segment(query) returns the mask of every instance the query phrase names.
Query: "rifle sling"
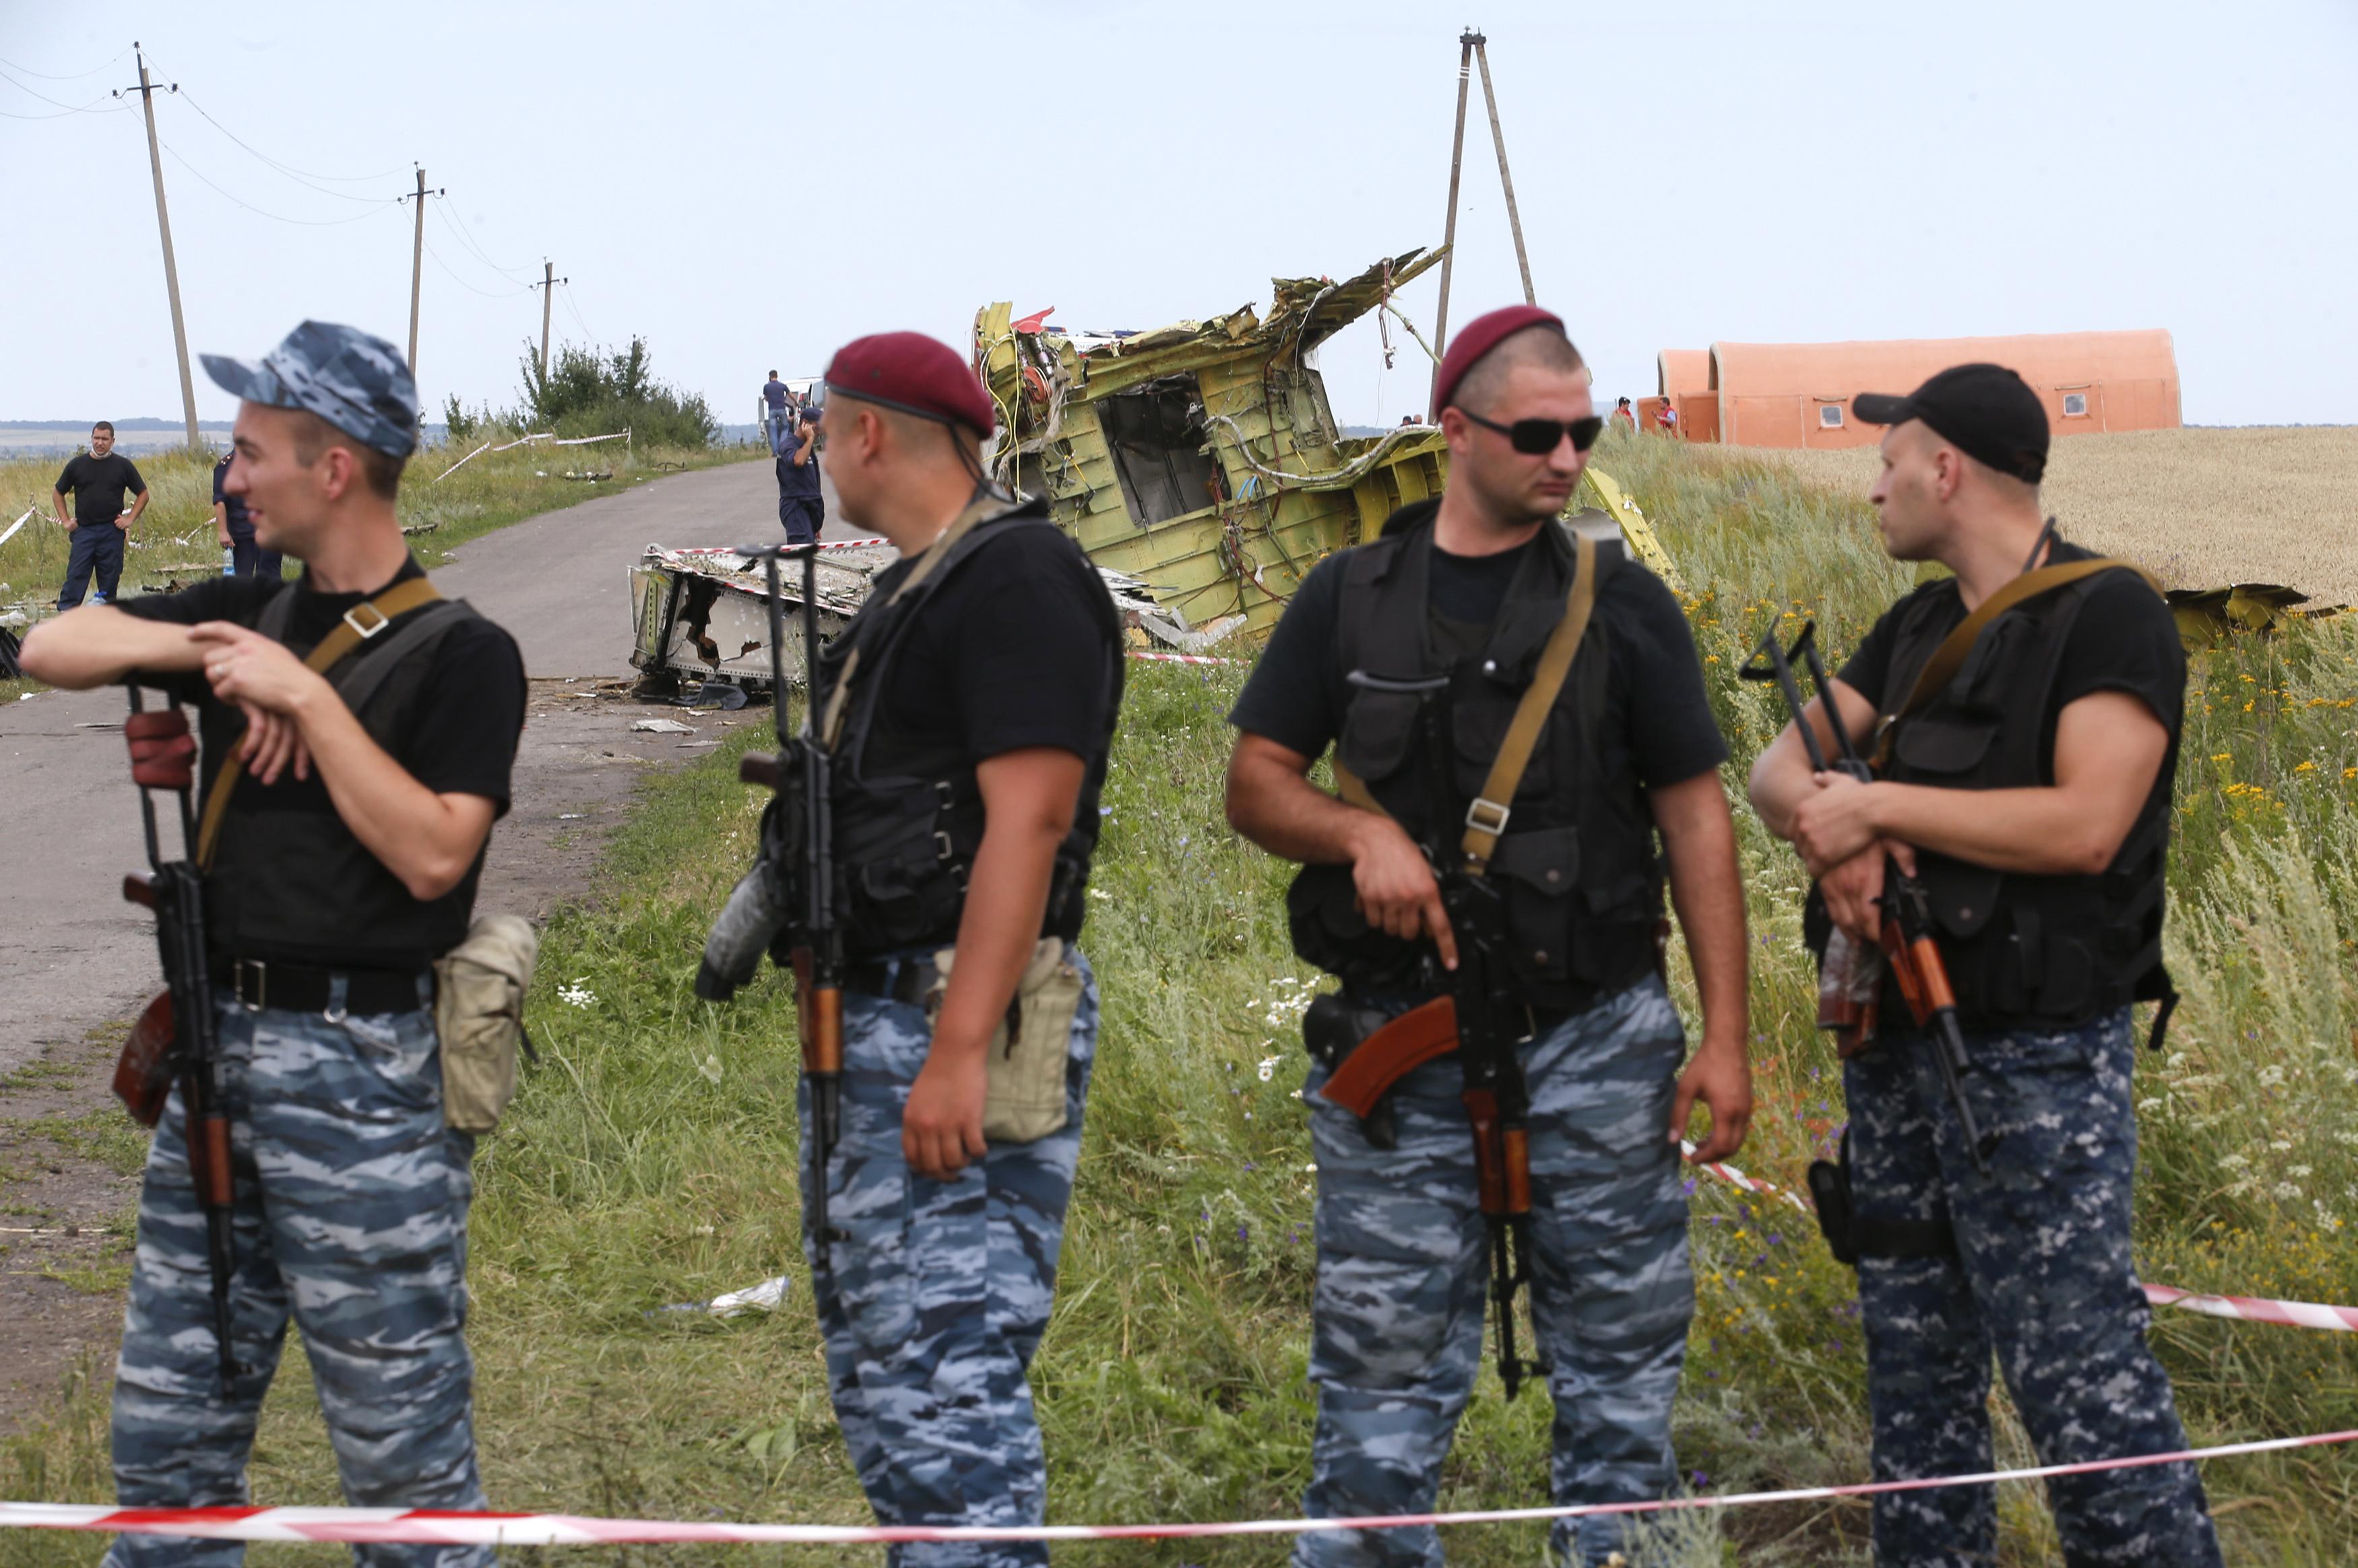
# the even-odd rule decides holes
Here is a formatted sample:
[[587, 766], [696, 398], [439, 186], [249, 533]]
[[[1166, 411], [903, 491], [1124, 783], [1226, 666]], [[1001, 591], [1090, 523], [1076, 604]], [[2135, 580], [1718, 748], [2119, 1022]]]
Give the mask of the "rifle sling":
[[[396, 583], [383, 593], [348, 611], [303, 660], [307, 667], [323, 676], [361, 644], [403, 615], [443, 598], [430, 579], [421, 576]], [[218, 769], [204, 806], [194, 859], [200, 871], [210, 867], [223, 827], [228, 802], [243, 773], [242, 759], [234, 742]], [[371, 613], [375, 619], [362, 627]]]
[[2135, 572], [2158, 593], [2162, 590], [2151, 575], [2125, 561], [2105, 557], [2051, 565], [2022, 573], [1993, 592], [1946, 636], [1920, 672], [1901, 707], [1878, 720], [1873, 765], [1878, 775], [1888, 766], [1898, 726], [1927, 708], [1955, 676], [1987, 627], [2006, 611], [2017, 605], [2100, 572], [2118, 568]]
[[[1461, 844], [1464, 871], [1476, 878], [1485, 875], [1509, 817], [1511, 803], [1591, 622], [1597, 591], [1597, 547], [1595, 540], [1584, 532], [1575, 537], [1575, 572], [1564, 611], [1541, 652], [1531, 682], [1522, 694], [1476, 800], [1469, 806]], [[1337, 762], [1333, 768], [1338, 796], [1347, 804], [1376, 811], [1383, 810], [1363, 783]]]

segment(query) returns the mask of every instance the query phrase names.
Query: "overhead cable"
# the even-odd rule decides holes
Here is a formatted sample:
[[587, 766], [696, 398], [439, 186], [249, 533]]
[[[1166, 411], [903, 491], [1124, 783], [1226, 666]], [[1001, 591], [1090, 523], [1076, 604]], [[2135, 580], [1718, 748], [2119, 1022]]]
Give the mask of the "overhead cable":
[[82, 72], [63, 74], [42, 72], [9, 60], [0, 59], [0, 66], [40, 80], [63, 81], [81, 80], [108, 70], [133, 50], [127, 47], [99, 65]]
[[[96, 108], [98, 104], [103, 103], [116, 95], [111, 92], [80, 105], [52, 98], [0, 70], [0, 79], [29, 95], [58, 109], [61, 114], [108, 113], [114, 110]], [[12, 114], [8, 117], [23, 119], [45, 119], [61, 116], [47, 114], [27, 115]], [[125, 106], [117, 103], [114, 107], [119, 109]]]
[[295, 226], [335, 226], [362, 221], [378, 213], [393, 211], [393, 202], [382, 200], [366, 211], [339, 219], [317, 220], [287, 217], [254, 206], [220, 185], [194, 166], [169, 143], [162, 141], [159, 135], [159, 146], [193, 176], [237, 206], [264, 218]]
[[470, 291], [489, 298], [507, 297], [529, 292], [528, 287], [520, 287], [501, 291], [485, 290], [467, 281], [441, 257], [429, 240], [423, 241], [423, 248], [452, 280]]
[[217, 131], [252, 157], [284, 176], [319, 193], [352, 202], [377, 203], [384, 198], [353, 195], [314, 182], [322, 180], [335, 183], [361, 183], [392, 178], [398, 170], [361, 177], [343, 177], [308, 174], [269, 157], [229, 130], [184, 88], [179, 93]]
[[462, 241], [478, 259], [495, 271], [504, 274], [529, 274], [529, 266], [510, 267], [495, 262], [476, 240], [455, 208], [449, 208], [446, 202], [449, 216], [457, 229]]

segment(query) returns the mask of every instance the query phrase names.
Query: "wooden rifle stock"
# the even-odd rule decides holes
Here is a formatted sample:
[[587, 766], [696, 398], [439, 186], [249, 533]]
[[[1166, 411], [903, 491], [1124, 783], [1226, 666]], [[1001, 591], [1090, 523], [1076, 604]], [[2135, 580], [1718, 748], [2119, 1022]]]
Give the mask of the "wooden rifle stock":
[[124, 900], [153, 911], [157, 908], [153, 872], [135, 871], [124, 875], [122, 891]]
[[1363, 1119], [1372, 1116], [1381, 1099], [1402, 1076], [1429, 1062], [1457, 1049], [1459, 1044], [1455, 1000], [1444, 995], [1401, 1014], [1361, 1041], [1335, 1068], [1318, 1093], [1321, 1098], [1348, 1109]]

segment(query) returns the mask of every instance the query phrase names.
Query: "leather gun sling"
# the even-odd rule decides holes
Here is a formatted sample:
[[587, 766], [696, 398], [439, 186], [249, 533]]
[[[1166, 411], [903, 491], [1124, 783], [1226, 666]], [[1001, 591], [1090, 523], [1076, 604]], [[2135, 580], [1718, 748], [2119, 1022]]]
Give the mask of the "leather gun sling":
[[[308, 668], [323, 675], [366, 640], [406, 613], [443, 598], [438, 589], [425, 577], [402, 581], [347, 613], [303, 660]], [[233, 746], [217, 772], [205, 803], [194, 859], [200, 871], [210, 867], [223, 827], [228, 802], [243, 773], [242, 756]], [[363, 631], [357, 618], [364, 611], [373, 611], [377, 619], [370, 629]]]
[[2017, 605], [2097, 573], [2118, 568], [2135, 572], [2159, 594], [2160, 587], [2151, 575], [2124, 560], [2097, 557], [2052, 565], [2022, 573], [1996, 590], [1946, 636], [1920, 672], [1901, 707], [1878, 721], [1873, 765], [1878, 774], [1887, 767], [1898, 726], [1928, 707], [1955, 676], [1985, 630], [1999, 616]]
[[[1576, 537], [1575, 577], [1563, 613], [1542, 649], [1531, 682], [1520, 698], [1475, 807], [1492, 803], [1500, 807], [1487, 827], [1476, 825], [1471, 809], [1461, 844], [1466, 872], [1484, 876], [1508, 818], [1508, 810], [1591, 622], [1597, 589], [1595, 541], [1585, 534]], [[1370, 1034], [1334, 1070], [1320, 1097], [1367, 1115], [1393, 1083], [1409, 1072], [1457, 1047], [1455, 1003], [1444, 996], [1402, 1014]], [[1334, 768], [1339, 795], [1347, 803], [1381, 810], [1363, 784], [1338, 764]]]

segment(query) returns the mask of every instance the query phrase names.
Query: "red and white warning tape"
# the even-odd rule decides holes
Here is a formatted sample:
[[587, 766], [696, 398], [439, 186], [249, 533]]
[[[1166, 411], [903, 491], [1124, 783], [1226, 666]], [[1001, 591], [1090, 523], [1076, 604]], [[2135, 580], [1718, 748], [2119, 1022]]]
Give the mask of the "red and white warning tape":
[[1136, 650], [1129, 652], [1128, 656], [1134, 660], [1198, 665], [1230, 665], [1240, 661], [1219, 657]]
[[132, 1509], [0, 1502], [0, 1526], [226, 1540], [438, 1544], [546, 1545], [679, 1542], [880, 1544], [906, 1542], [1057, 1541], [1293, 1535], [1338, 1530], [1544, 1520], [1590, 1516], [1726, 1509], [2034, 1479], [2358, 1442], [2358, 1429], [2113, 1459], [1919, 1479], [1616, 1503], [1326, 1519], [1279, 1519], [1217, 1522], [1013, 1527], [949, 1527], [701, 1523], [557, 1515], [334, 1508]]
[[[2226, 1319], [2342, 1332], [2358, 1332], [2358, 1307], [2253, 1297], [2203, 1294], [2165, 1285], [2145, 1283], [2140, 1286], [2150, 1305], [2171, 1306]], [[1712, 1162], [1701, 1167], [1746, 1192], [1774, 1198], [1803, 1213], [1814, 1215], [1812, 1206], [1792, 1191], [1748, 1175], [1732, 1166]], [[1692, 1141], [1682, 1141], [1682, 1152], [1691, 1158], [1697, 1149]]]

